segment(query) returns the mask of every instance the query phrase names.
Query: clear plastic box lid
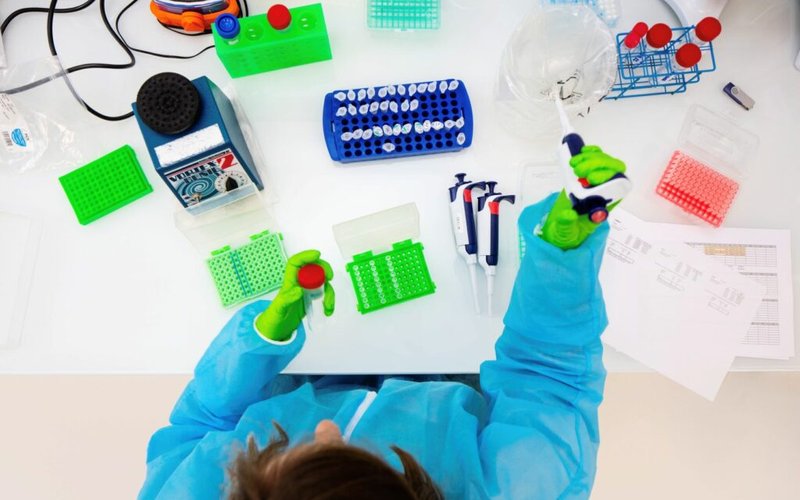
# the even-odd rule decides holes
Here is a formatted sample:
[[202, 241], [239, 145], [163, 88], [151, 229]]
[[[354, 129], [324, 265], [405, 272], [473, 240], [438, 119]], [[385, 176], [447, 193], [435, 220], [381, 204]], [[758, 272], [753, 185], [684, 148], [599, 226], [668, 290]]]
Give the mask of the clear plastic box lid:
[[[249, 184], [228, 193], [223, 196], [217, 196], [187, 209], [181, 208], [174, 213], [174, 223], [201, 254], [207, 255], [211, 252], [227, 245], [234, 245], [238, 242], [245, 241], [252, 235], [268, 230], [278, 232], [276, 221], [254, 184]], [[213, 204], [209, 207], [204, 207], [203, 204]]]
[[10, 349], [18, 346], [22, 335], [37, 258], [41, 234], [41, 223], [28, 217], [4, 212], [0, 212], [0, 230], [3, 236], [0, 246], [0, 297], [4, 297], [0, 302], [0, 349]]
[[334, 236], [343, 258], [349, 259], [355, 255], [369, 251], [381, 252], [390, 250], [394, 243], [410, 239], [417, 239], [420, 233], [419, 226], [419, 213], [415, 203], [410, 203], [334, 225], [333, 230]]
[[759, 140], [757, 135], [742, 128], [728, 119], [700, 105], [694, 105], [689, 111], [683, 125], [678, 141], [679, 149], [683, 152], [719, 170], [723, 173], [740, 180], [747, 177], [752, 158], [758, 148]]

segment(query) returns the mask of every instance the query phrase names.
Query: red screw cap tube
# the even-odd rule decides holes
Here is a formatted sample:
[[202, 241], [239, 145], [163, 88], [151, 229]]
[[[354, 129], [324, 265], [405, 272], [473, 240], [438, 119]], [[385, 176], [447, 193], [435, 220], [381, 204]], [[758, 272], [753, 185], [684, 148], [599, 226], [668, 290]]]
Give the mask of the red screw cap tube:
[[631, 32], [635, 33], [640, 38], [644, 37], [647, 33], [649, 28], [647, 24], [643, 22], [639, 22], [634, 25], [634, 26]]
[[721, 34], [722, 29], [720, 21], [713, 17], [707, 17], [698, 22], [695, 28], [695, 33], [697, 38], [705, 42], [710, 42], [716, 38]]
[[307, 290], [313, 290], [325, 285], [325, 272], [323, 268], [316, 264], [309, 264], [302, 267], [298, 272], [298, 284], [303, 288]]
[[663, 23], [659, 23], [652, 26], [647, 33], [646, 38], [648, 45], [656, 49], [659, 49], [667, 45], [672, 40], [672, 31], [670, 27]]
[[687, 43], [679, 48], [676, 52], [675, 59], [678, 64], [684, 68], [689, 68], [695, 65], [700, 61], [702, 56], [700, 48], [696, 45], [692, 43]]

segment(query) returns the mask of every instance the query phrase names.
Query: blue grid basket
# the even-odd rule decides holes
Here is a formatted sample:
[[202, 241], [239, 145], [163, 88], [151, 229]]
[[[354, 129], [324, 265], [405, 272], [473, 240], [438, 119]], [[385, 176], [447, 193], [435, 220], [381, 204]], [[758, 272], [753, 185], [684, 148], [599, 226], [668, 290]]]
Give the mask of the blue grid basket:
[[[655, 95], [684, 93], [690, 84], [697, 83], [703, 73], [714, 71], [716, 67], [713, 45], [694, 39], [692, 35], [695, 26], [673, 28], [673, 40], [662, 49], [651, 49], [643, 40], [632, 51], [624, 47], [623, 41], [628, 33], [617, 34], [618, 68], [617, 78], [609, 93], [603, 99], [615, 99]], [[700, 48], [702, 57], [699, 63], [691, 68], [681, 68], [674, 63], [675, 52], [686, 43], [696, 43]]]

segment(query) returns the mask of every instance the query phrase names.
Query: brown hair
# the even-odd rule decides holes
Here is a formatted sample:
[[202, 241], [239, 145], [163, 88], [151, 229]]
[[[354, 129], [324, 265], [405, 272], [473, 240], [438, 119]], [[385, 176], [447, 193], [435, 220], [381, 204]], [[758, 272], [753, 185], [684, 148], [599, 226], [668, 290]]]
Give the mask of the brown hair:
[[391, 447], [403, 465], [403, 474], [398, 473], [383, 459], [363, 449], [345, 444], [304, 444], [293, 453], [285, 453], [290, 445], [288, 435], [278, 424], [272, 422], [279, 436], [273, 438], [263, 450], [259, 450], [252, 435], [248, 439], [247, 447], [235, 459], [228, 470], [231, 477], [230, 500], [335, 500], [339, 499], [360, 500], [380, 498], [384, 500], [443, 500], [443, 495], [427, 473], [411, 455], [396, 446]]

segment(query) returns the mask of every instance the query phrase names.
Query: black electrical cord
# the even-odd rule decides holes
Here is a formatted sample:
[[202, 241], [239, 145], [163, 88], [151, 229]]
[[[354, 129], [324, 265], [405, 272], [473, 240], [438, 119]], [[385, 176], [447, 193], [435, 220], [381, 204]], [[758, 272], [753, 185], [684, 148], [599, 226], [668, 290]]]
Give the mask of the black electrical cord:
[[[4, 34], [10, 22], [20, 15], [28, 13], [47, 13], [49, 8], [41, 7], [25, 7], [12, 12], [3, 22], [0, 26], [0, 33]], [[72, 7], [57, 9], [55, 9], [55, 13], [70, 13], [77, 12], [86, 8], [93, 4], [96, 0], [88, 0], [82, 4]]]
[[[122, 15], [139, 0], [133, 0], [120, 11], [115, 19], [115, 28], [111, 27], [105, 8], [105, 0], [100, 0], [100, 7], [101, 17], [106, 28], [115, 40], [125, 51], [131, 60], [127, 63], [114, 64], [108, 63], [92, 63], [82, 64], [66, 68], [62, 73], [54, 74], [12, 89], [1, 89], [4, 93], [11, 94], [23, 92], [37, 87], [63, 76], [76, 98], [92, 114], [102, 119], [110, 121], [119, 121], [134, 116], [132, 112], [116, 116], [110, 116], [99, 112], [93, 108], [75, 92], [68, 77], [69, 74], [90, 69], [125, 69], [134, 66], [136, 61], [133, 52], [137, 52], [158, 57], [174, 59], [192, 59], [213, 48], [213, 44], [192, 55], [183, 55], [163, 54], [136, 48], [129, 45], [123, 37], [119, 26]], [[51, 0], [50, 7], [30, 7], [22, 8], [12, 12], [3, 22], [0, 26], [0, 35], [6, 30], [11, 21], [22, 14], [31, 13], [47, 13], [47, 39], [51, 55], [57, 56], [53, 32], [54, 13], [71, 13], [80, 11], [92, 5], [96, 0], [89, 0], [76, 6], [64, 8], [56, 8], [57, 0]], [[189, 33], [162, 24], [166, 29], [185, 36], [201, 36], [208, 33]], [[249, 6], [247, 0], [239, 0], [242, 7], [240, 15], [245, 17], [249, 15]]]
[[[206, 47], [194, 54], [190, 55], [166, 54], [138, 48], [131, 45], [125, 39], [120, 28], [121, 18], [138, 0], [131, 0], [118, 14], [115, 20], [115, 28], [120, 37], [131, 51], [162, 58], [187, 60], [192, 59], [214, 48], [213, 44]], [[164, 28], [180, 35], [187, 36], [203, 36], [209, 34], [209, 32], [189, 33], [171, 26], [160, 23]], [[243, 8], [239, 16], [249, 16], [249, 8], [247, 0], [239, 0]]]
[[[122, 69], [129, 68], [135, 65], [135, 57], [125, 44], [119, 37], [112, 27], [108, 19], [105, 8], [105, 0], [100, 0], [99, 4], [101, 17], [106, 28], [115, 40], [123, 49], [131, 60], [127, 63], [118, 64], [98, 63], [85, 64], [69, 68], [68, 73], [85, 69]], [[51, 0], [47, 15], [47, 40], [51, 55], [58, 56], [55, 44], [53, 31], [54, 17], [58, 0]], [[75, 93], [76, 98], [83, 104], [90, 113], [97, 117], [107, 121], [120, 121], [134, 116], [132, 111], [122, 115], [106, 115], [96, 110], [88, 104], [85, 100]], [[70, 87], [69, 77], [65, 74], [65, 79]]]
[[[157, 57], [172, 59], [183, 59], [183, 60], [195, 58], [209, 50], [214, 48], [214, 45], [207, 46], [195, 54], [191, 55], [164, 54], [134, 47], [127, 42], [122, 34], [120, 27], [121, 18], [125, 12], [138, 2], [138, 0], [131, 0], [117, 15], [115, 21], [115, 28], [117, 33], [122, 41], [131, 51]], [[163, 24], [161, 25], [173, 32], [187, 36], [201, 36], [207, 33], [187, 33]]]

